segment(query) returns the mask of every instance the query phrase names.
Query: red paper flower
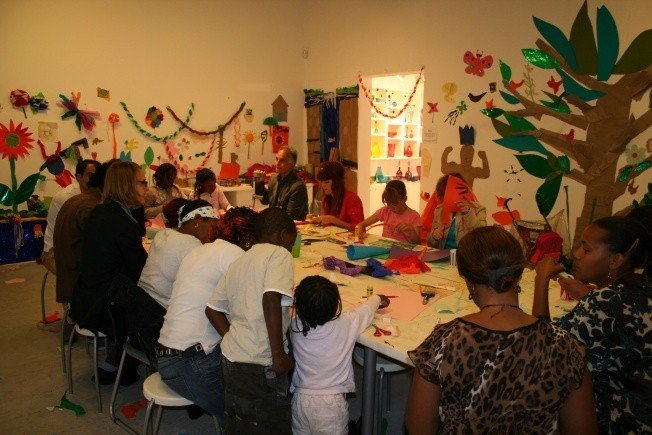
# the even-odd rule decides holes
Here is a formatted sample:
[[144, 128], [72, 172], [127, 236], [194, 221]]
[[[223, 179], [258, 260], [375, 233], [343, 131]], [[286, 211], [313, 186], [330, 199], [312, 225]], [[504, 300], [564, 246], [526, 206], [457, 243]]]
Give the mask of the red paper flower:
[[13, 120], [10, 120], [9, 128], [0, 123], [0, 153], [2, 153], [2, 158], [16, 159], [19, 157], [23, 158], [29, 154], [28, 149], [34, 147], [30, 144], [35, 140], [29, 137], [33, 134], [29, 133], [27, 127], [22, 128], [22, 123], [20, 123], [16, 126], [14, 126]]

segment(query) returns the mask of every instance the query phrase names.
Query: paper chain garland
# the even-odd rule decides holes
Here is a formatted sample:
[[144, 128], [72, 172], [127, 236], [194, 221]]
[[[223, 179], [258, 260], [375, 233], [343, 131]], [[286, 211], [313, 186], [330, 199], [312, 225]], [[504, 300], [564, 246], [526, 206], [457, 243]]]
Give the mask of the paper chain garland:
[[400, 116], [406, 109], [411, 102], [414, 96], [421, 79], [423, 78], [424, 67], [420, 68], [419, 76], [416, 81], [412, 91], [406, 103], [396, 114], [392, 115], [385, 112], [376, 105], [363, 82], [361, 75], [358, 75], [358, 81], [361, 87], [366, 98], [369, 102], [376, 112], [384, 117], [392, 119]]
[[174, 145], [166, 141], [165, 146], [165, 150], [169, 160], [181, 174], [194, 174], [206, 164], [211, 157], [213, 151], [215, 147], [216, 139], [218, 135], [214, 135], [214, 136], [209, 149], [200, 163], [196, 168], [192, 169], [187, 169], [186, 165], [181, 165], [172, 151], [171, 148]]
[[188, 125], [189, 120], [183, 121], [179, 118], [173, 110], [167, 105], [167, 109], [175, 120], [183, 127], [180, 128], [185, 128], [195, 134], [200, 135], [207, 136], [215, 134], [221, 133], [234, 121], [244, 108], [246, 103], [242, 102], [238, 110], [231, 117], [227, 122], [223, 124], [218, 126], [218, 128], [212, 131], [202, 131], [196, 130], [192, 128]]
[[121, 105], [127, 115], [127, 116], [136, 129], [142, 134], [147, 137], [158, 142], [165, 142], [178, 136], [181, 131], [186, 125], [192, 117], [194, 112], [194, 103], [191, 103], [185, 121], [178, 130], [168, 135], [164, 136], [158, 136], [147, 131], [140, 126], [138, 122], [129, 110], [125, 102], [120, 102]]

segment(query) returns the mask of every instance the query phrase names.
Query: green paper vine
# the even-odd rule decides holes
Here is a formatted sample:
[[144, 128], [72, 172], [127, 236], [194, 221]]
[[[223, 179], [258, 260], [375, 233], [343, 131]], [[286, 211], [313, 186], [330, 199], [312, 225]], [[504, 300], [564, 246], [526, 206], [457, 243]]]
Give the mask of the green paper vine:
[[[179, 127], [176, 131], [166, 136], [158, 136], [151, 133], [142, 128], [127, 107], [126, 102], [120, 102], [121, 105], [128, 117], [131, 122], [138, 131], [145, 136], [158, 142], [165, 142], [178, 136], [181, 131], [184, 127], [183, 125]], [[188, 123], [192, 117], [194, 113], [194, 103], [191, 103], [188, 112], [185, 123]]]

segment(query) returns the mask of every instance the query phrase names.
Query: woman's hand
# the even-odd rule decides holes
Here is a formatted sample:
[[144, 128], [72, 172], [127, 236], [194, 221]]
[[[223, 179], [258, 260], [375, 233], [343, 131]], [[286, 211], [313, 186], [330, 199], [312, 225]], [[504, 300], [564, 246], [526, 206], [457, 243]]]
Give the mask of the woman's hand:
[[579, 301], [595, 287], [590, 285], [585, 284], [580, 281], [573, 278], [569, 278], [561, 276], [558, 276], [557, 280], [563, 290], [573, 299]]
[[322, 215], [317, 217], [319, 219], [319, 223], [324, 226], [327, 225], [331, 225], [335, 223], [334, 216], [330, 215]]
[[558, 274], [564, 271], [564, 266], [556, 261], [555, 259], [549, 256], [546, 256], [537, 263], [535, 267], [536, 275], [536, 280], [541, 280], [548, 281]]
[[442, 239], [444, 235], [444, 233], [442, 228], [438, 227], [438, 228], [433, 229], [431, 234], [433, 239], [438, 240]]

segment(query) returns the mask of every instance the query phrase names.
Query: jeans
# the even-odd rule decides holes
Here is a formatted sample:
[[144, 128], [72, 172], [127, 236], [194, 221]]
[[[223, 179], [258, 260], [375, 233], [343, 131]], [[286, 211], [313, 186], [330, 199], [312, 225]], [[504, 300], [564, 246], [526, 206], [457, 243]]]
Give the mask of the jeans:
[[177, 356], [158, 357], [158, 369], [163, 381], [176, 392], [185, 398], [192, 401], [203, 409], [217, 418], [221, 426], [224, 424], [224, 397], [221, 370], [221, 352], [219, 344], [209, 355], [201, 353], [189, 357]]
[[289, 380], [287, 373], [277, 377], [271, 367], [246, 363], [231, 362], [223, 357], [222, 362], [224, 379], [225, 409], [226, 430], [227, 434], [292, 434], [291, 423], [292, 419], [290, 401], [288, 394]]

